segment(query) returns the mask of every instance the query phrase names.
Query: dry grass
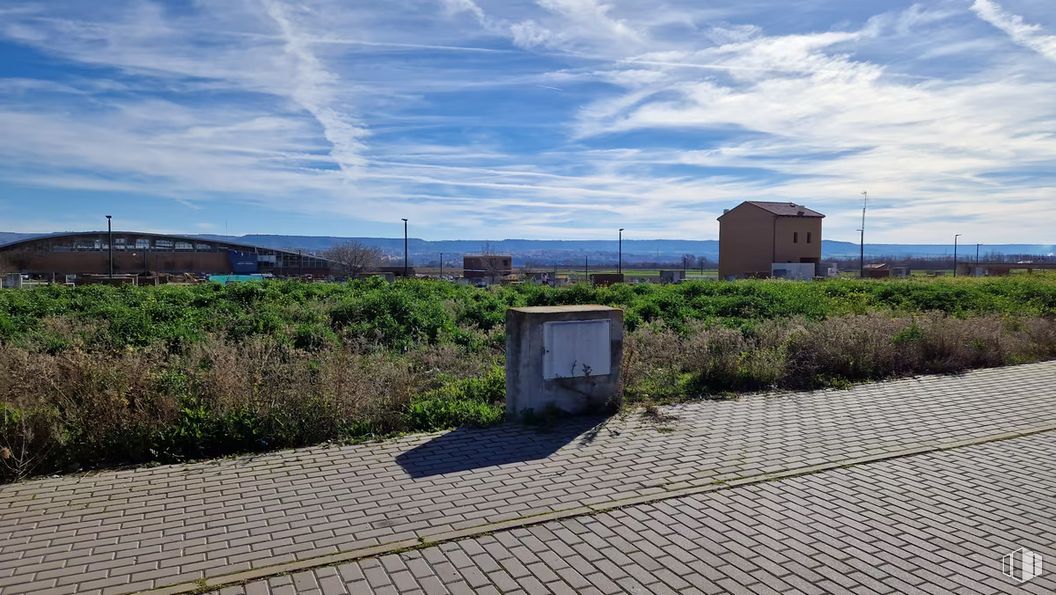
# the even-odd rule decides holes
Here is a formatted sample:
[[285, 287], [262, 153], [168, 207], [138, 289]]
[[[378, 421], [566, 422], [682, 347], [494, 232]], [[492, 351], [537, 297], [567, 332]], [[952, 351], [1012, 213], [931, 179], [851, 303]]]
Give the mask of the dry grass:
[[[0, 345], [0, 482], [38, 473], [128, 463], [165, 462], [317, 443], [332, 439], [369, 437], [416, 429], [438, 429], [464, 423], [492, 423], [502, 416], [503, 378], [498, 367], [501, 327], [460, 329], [461, 345], [451, 341], [423, 342], [398, 349], [353, 335], [314, 327], [290, 340], [264, 334], [205, 334], [193, 341], [102, 347], [116, 323], [63, 316], [41, 317], [39, 328]], [[961, 318], [936, 313], [908, 316], [875, 313], [814, 319], [803, 317], [757, 320], [736, 328], [694, 320], [670, 327], [655, 322], [626, 333], [623, 387], [629, 401], [669, 401], [775, 387], [811, 388], [921, 373], [945, 373], [1056, 357], [1056, 320], [1044, 317], [987, 315]], [[308, 324], [321, 314], [319, 310], [283, 314]]]
[[0, 479], [16, 479], [40, 472], [124, 463], [180, 460], [228, 453], [311, 444], [336, 438], [384, 435], [406, 429], [403, 417], [413, 398], [454, 380], [481, 375], [491, 362], [487, 357], [468, 357], [453, 345], [428, 346], [402, 355], [355, 342], [317, 351], [297, 349], [263, 337], [251, 337], [236, 343], [214, 336], [177, 355], [158, 348], [104, 352], [68, 348], [54, 353], [10, 345], [0, 345]]
[[730, 391], [776, 388], [810, 388], [845, 385], [852, 382], [928, 373], [949, 373], [978, 368], [1036, 361], [1056, 357], [1056, 321], [1046, 318], [1008, 318], [989, 316], [961, 319], [937, 314], [903, 317], [866, 314], [812, 321], [803, 319], [767, 320], [746, 331], [717, 326], [691, 325], [682, 334], [661, 326], [649, 326], [627, 336], [624, 367], [626, 393], [630, 400], [671, 400], [694, 396], [722, 395]]

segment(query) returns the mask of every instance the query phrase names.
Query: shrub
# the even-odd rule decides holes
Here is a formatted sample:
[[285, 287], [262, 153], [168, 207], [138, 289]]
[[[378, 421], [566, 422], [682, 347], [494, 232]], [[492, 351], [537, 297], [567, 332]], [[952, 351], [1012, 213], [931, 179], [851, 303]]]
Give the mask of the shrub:
[[852, 315], [816, 320], [801, 318], [767, 321], [751, 328], [740, 330], [705, 324], [692, 325], [682, 334], [661, 326], [647, 327], [629, 335], [625, 348], [625, 393], [631, 401], [705, 395], [721, 395], [729, 391], [780, 387], [808, 389], [827, 386], [845, 386], [849, 383], [924, 373], [950, 373], [975, 368], [1027, 362], [1056, 357], [1056, 320], [1049, 318], [1011, 318], [987, 316], [963, 319], [936, 313], [910, 317], [890, 317], [877, 314]]
[[837, 280], [815, 283], [756, 281], [553, 288], [527, 285], [482, 289], [420, 279], [386, 283], [376, 278], [335, 285], [274, 281], [246, 284], [148, 287], [52, 286], [0, 293], [0, 481], [32, 474], [125, 463], [162, 462], [470, 424], [485, 425], [502, 419], [504, 312], [509, 306], [599, 303], [625, 308], [624, 390], [627, 402], [722, 396], [734, 391], [786, 387], [811, 388], [908, 374], [943, 372], [1056, 357], [1056, 274], [992, 279]]
[[505, 369], [501, 366], [493, 366], [483, 377], [467, 378], [450, 383], [412, 399], [408, 407], [408, 420], [409, 428], [415, 430], [429, 430], [446, 428], [464, 425], [489, 425], [501, 421], [505, 412], [502, 403], [505, 398]]

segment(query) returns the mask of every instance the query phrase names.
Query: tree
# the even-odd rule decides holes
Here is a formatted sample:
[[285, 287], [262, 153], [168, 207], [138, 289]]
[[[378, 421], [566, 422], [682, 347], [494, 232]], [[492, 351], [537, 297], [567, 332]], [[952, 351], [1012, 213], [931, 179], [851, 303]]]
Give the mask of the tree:
[[489, 283], [494, 284], [505, 275], [511, 272], [511, 268], [504, 265], [504, 256], [496, 252], [493, 248], [490, 242], [486, 241], [483, 245], [481, 251], [485, 275], [489, 278]]
[[356, 241], [351, 241], [342, 244], [336, 245], [324, 251], [323, 256], [340, 264], [351, 276], [357, 276], [375, 267], [381, 262], [383, 255], [380, 249], [368, 246]]

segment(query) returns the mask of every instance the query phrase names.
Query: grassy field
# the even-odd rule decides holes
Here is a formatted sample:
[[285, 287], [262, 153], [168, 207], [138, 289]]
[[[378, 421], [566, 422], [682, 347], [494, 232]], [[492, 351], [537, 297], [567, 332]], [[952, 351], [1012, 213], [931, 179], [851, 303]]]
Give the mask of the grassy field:
[[[560, 267], [554, 268], [536, 267], [529, 270], [533, 272], [551, 272], [556, 271], [559, 276], [565, 276], [576, 279], [584, 279], [586, 271], [583, 267]], [[662, 269], [654, 268], [649, 269], [624, 267], [624, 272], [627, 277], [659, 277], [661, 270], [681, 270], [680, 266]], [[699, 268], [690, 268], [687, 272], [687, 279], [717, 279], [717, 269], [711, 268], [705, 268], [702, 274]], [[438, 276], [440, 272], [439, 267], [415, 267], [415, 272], [421, 275]], [[610, 274], [618, 272], [616, 267], [592, 267], [588, 270], [590, 274]], [[445, 267], [443, 271], [445, 276], [461, 276], [463, 272], [461, 267]], [[518, 268], [513, 270], [515, 274], [523, 274], [526, 270]]]
[[833, 280], [813, 283], [757, 281], [553, 288], [528, 285], [479, 289], [438, 281], [404, 281], [388, 284], [378, 279], [339, 284], [284, 282], [158, 287], [53, 286], [0, 292], [0, 480], [33, 474], [129, 463], [165, 462], [472, 424], [491, 424], [503, 419], [504, 313], [508, 306], [598, 303], [624, 307], [627, 326], [624, 395], [632, 403], [720, 397], [739, 391], [783, 387], [809, 388], [923, 372], [946, 372], [1056, 357], [1056, 275], [1035, 275], [988, 279]]

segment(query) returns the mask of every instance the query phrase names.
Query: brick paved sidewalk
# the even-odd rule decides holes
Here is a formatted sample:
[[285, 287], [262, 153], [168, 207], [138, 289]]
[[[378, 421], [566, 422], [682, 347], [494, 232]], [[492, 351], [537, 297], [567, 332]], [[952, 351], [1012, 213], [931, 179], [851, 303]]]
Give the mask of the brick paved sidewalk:
[[930, 593], [1056, 593], [1056, 572], [1050, 569], [1024, 585], [1002, 575], [1001, 555], [1023, 546], [1042, 555], [1045, 565], [1056, 559], [1056, 431], [1034, 436], [873, 463], [621, 509], [607, 513], [546, 523], [408, 552], [296, 573], [222, 590], [223, 595], [377, 593], [435, 594], [452, 593], [575, 593], [585, 595], [620, 593]]
[[593, 428], [594, 420], [570, 420], [546, 432], [512, 425], [406, 438], [386, 443], [298, 450], [203, 463], [45, 479], [0, 487], [0, 591], [24, 593], [37, 589], [130, 592], [383, 544], [399, 545], [531, 515], [658, 494], [773, 472], [833, 463], [1056, 425], [1056, 361], [1015, 367], [976, 371], [959, 377], [928, 377], [861, 386], [845, 391], [750, 396], [737, 401], [688, 404], [663, 410], [672, 420], [615, 419]]

